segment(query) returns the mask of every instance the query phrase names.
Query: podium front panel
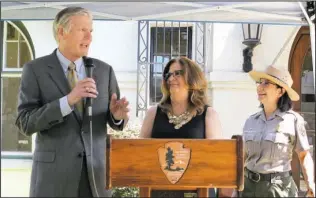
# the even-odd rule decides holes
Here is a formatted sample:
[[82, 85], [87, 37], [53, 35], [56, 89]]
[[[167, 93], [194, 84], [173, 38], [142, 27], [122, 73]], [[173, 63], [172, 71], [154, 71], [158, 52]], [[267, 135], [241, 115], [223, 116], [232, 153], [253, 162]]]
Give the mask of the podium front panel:
[[171, 188], [169, 186], [180, 187], [200, 187], [237, 188], [237, 159], [238, 157], [236, 148], [237, 141], [233, 139], [229, 140], [187, 139], [110, 139], [107, 158], [108, 179], [107, 183], [109, 187], [116, 186], [124, 186]]

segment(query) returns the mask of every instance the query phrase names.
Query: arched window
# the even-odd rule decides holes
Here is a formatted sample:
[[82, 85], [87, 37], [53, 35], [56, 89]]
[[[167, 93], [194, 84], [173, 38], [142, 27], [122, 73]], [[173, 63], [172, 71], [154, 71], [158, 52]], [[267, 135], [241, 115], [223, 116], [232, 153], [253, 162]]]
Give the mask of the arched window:
[[25, 63], [33, 59], [34, 57], [34, 48], [29, 35], [26, 29], [22, 23], [20, 22], [4, 22], [4, 40], [3, 45], [4, 43], [3, 50], [3, 71], [8, 71], [21, 70], [18, 68], [22, 68]]
[[34, 47], [30, 35], [22, 22], [18, 21], [10, 22], [12, 21], [3, 21], [2, 26], [2, 52], [1, 85], [1, 129], [2, 157], [8, 153], [8, 155], [13, 156], [9, 153], [16, 152], [25, 152], [32, 153], [32, 137], [24, 136], [15, 125], [15, 121], [17, 117], [18, 89], [19, 90], [20, 83], [23, 65], [35, 58]]

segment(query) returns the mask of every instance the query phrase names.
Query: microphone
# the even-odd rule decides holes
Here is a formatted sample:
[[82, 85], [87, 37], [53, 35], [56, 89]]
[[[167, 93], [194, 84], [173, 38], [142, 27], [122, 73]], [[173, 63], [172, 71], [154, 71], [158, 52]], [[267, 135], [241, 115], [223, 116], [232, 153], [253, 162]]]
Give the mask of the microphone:
[[[86, 74], [88, 78], [92, 78], [92, 75], [94, 67], [95, 67], [93, 63], [93, 59], [85, 56], [83, 57], [84, 65], [86, 68]], [[86, 99], [86, 105], [88, 116], [92, 116], [92, 98], [88, 97]]]

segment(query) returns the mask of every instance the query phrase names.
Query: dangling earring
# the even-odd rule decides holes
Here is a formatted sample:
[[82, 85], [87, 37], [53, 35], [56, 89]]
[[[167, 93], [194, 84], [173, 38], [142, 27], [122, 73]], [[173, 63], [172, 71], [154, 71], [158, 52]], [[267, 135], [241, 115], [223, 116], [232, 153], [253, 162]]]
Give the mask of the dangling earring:
[[[190, 98], [192, 103], [193, 103], [194, 91], [191, 91], [191, 97]], [[190, 93], [190, 92], [189, 91], [189, 93]]]

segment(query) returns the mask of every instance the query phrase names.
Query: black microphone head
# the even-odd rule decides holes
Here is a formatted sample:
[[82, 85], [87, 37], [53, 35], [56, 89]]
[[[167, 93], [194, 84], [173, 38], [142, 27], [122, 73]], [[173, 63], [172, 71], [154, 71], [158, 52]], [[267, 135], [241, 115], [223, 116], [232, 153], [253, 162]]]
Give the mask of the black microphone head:
[[93, 60], [94, 59], [84, 56], [83, 59], [85, 67], [94, 67]]
[[94, 59], [90, 58], [84, 56], [83, 58], [84, 64], [84, 65], [86, 68], [86, 73], [87, 77], [91, 78], [92, 76], [93, 71], [94, 67], [93, 60]]

